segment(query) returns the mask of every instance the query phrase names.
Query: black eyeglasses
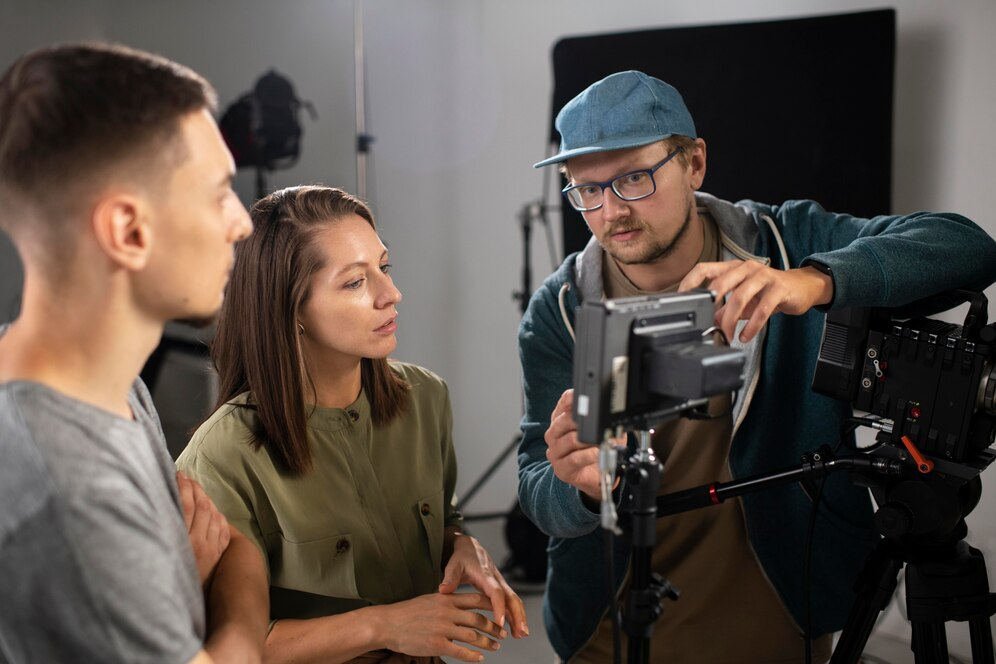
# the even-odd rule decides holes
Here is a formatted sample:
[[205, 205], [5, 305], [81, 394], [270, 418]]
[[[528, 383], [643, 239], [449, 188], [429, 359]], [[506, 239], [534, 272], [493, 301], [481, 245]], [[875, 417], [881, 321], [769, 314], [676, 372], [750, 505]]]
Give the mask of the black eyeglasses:
[[599, 209], [603, 205], [605, 189], [610, 187], [619, 198], [626, 201], [635, 201], [651, 196], [656, 192], [656, 185], [654, 177], [655, 172], [662, 167], [684, 149], [680, 147], [670, 153], [661, 161], [651, 168], [634, 171], [618, 176], [610, 181], [585, 183], [569, 185], [561, 191], [575, 209], [581, 211], [591, 211]]

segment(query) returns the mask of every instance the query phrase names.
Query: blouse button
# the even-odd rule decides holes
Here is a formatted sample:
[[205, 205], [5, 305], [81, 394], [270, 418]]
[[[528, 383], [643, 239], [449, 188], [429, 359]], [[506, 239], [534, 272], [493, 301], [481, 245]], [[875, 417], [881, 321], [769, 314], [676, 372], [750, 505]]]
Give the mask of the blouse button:
[[421, 506], [420, 511], [423, 516], [427, 516], [431, 514], [431, 509], [429, 505], [427, 503], [423, 503]]
[[359, 417], [359, 413], [355, 410], [351, 409], [347, 411], [350, 418], [353, 422], [354, 422], [358, 421]]
[[336, 550], [337, 554], [345, 553], [350, 547], [350, 543], [348, 539], [344, 538], [340, 538], [336, 544]]

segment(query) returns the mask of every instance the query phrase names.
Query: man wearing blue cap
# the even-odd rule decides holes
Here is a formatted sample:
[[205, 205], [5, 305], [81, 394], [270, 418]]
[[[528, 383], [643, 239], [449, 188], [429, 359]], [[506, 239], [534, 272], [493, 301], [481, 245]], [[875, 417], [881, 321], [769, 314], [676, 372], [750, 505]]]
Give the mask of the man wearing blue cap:
[[[569, 182], [563, 194], [583, 215], [594, 236], [584, 250], [570, 256], [532, 297], [518, 334], [526, 398], [519, 455], [520, 503], [532, 520], [551, 537], [544, 620], [558, 657], [575, 662], [611, 662], [612, 643], [599, 523], [597, 447], [579, 443], [572, 414], [573, 311], [585, 300], [664, 293], [704, 286], [717, 293], [716, 321], [732, 344], [746, 352], [745, 385], [732, 405], [729, 394], [709, 400], [717, 420], [674, 420], [657, 429], [652, 446], [664, 464], [660, 491], [669, 493], [714, 481], [728, 481], [796, 464], [804, 452], [835, 441], [851, 405], [812, 393], [809, 385], [822, 331], [822, 310], [839, 306], [895, 307], [955, 287], [985, 288], [996, 279], [996, 242], [969, 220], [957, 215], [924, 213], [863, 219], [827, 212], [813, 201], [790, 201], [780, 205], [724, 201], [700, 192], [706, 170], [706, 148], [679, 93], [670, 85], [637, 71], [616, 73], [590, 86], [561, 110], [555, 123], [562, 138], [560, 153], [535, 165], [560, 164]], [[658, 520], [653, 567], [682, 591], [680, 601], [667, 604], [650, 643], [654, 661], [736, 662], [794, 662], [803, 659], [805, 615], [805, 551], [811, 503], [798, 485], [763, 491], [713, 507]], [[868, 492], [854, 488], [844, 476], [831, 476], [826, 482], [814, 530], [811, 569], [813, 660], [829, 659], [832, 632], [842, 627], [854, 597], [851, 584], [876, 541]], [[622, 538], [615, 539], [615, 592], [626, 590], [629, 549]]]

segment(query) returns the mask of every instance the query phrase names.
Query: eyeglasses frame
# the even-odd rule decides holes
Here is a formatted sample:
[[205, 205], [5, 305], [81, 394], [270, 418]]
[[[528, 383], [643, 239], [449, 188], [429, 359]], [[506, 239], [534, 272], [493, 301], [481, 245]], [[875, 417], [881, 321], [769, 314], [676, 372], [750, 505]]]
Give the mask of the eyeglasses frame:
[[[674, 158], [678, 154], [683, 151], [683, 147], [677, 147], [662, 160], [652, 167], [645, 169], [639, 169], [616, 176], [609, 181], [597, 182], [587, 182], [567, 185], [562, 189], [562, 193], [573, 208], [581, 212], [588, 212], [600, 209], [604, 203], [604, 192], [606, 188], [611, 188], [614, 194], [622, 200], [631, 202], [647, 198], [656, 193], [656, 186], [655, 173]], [[615, 188], [614, 183], [619, 180], [638, 173], [647, 173], [650, 177], [653, 187], [649, 193], [632, 198], [625, 197]], [[578, 208], [570, 197], [569, 192], [577, 188], [596, 186], [602, 190], [602, 202], [592, 208]]]

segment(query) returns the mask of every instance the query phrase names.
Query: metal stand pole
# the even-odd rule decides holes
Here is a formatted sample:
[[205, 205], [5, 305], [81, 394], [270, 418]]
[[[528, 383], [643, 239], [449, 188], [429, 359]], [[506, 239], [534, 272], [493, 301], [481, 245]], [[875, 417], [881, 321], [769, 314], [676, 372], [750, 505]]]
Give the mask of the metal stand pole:
[[366, 201], [368, 195], [367, 176], [367, 158], [373, 137], [366, 133], [365, 118], [365, 67], [362, 0], [355, 0], [354, 5], [354, 78], [355, 100], [356, 152], [357, 196]]
[[680, 594], [667, 581], [652, 571], [652, 555], [656, 539], [657, 497], [662, 467], [650, 446], [651, 432], [641, 430], [638, 434], [639, 447], [626, 472], [627, 481], [633, 492], [633, 501], [629, 510], [632, 544], [632, 581], [626, 597], [623, 626], [628, 638], [628, 663], [633, 664], [650, 664], [650, 645], [654, 623], [662, 613], [662, 600], [665, 596], [675, 601]]

